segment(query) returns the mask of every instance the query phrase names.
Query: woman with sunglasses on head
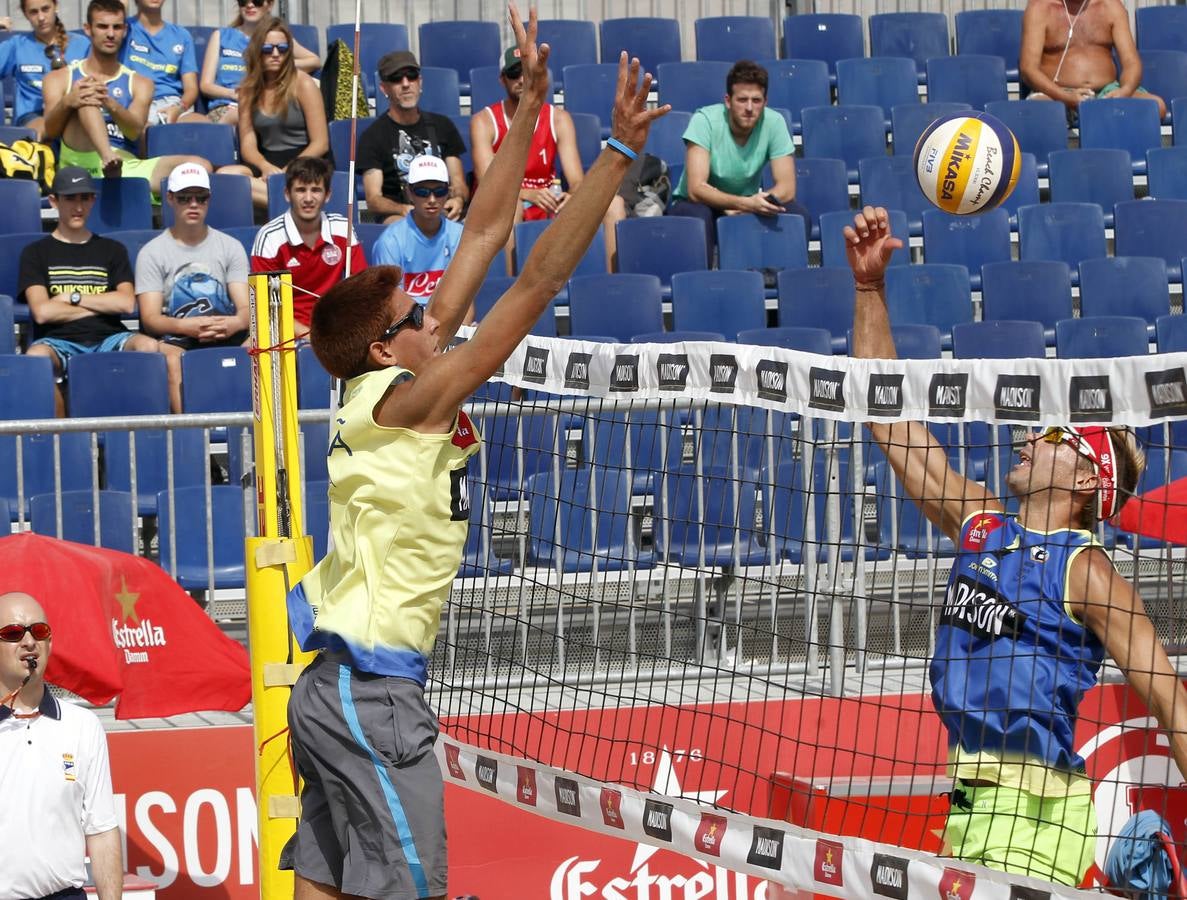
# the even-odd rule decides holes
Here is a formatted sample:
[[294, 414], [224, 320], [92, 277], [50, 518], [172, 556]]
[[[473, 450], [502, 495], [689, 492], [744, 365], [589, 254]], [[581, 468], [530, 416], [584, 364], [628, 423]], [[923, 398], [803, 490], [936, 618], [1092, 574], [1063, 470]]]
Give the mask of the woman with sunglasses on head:
[[85, 58], [90, 51], [90, 42], [84, 35], [68, 33], [58, 14], [57, 0], [23, 0], [22, 9], [32, 28], [31, 32], [18, 32], [0, 45], [0, 77], [13, 76], [16, 84], [16, 94], [13, 104], [13, 124], [33, 129], [38, 140], [42, 140], [44, 128], [44, 107], [42, 84], [45, 74]]
[[[272, 0], [237, 0], [239, 11], [232, 23], [213, 33], [207, 46], [200, 75], [200, 91], [207, 101], [208, 118], [213, 122], [235, 126], [238, 121], [238, 88], [246, 72], [246, 55], [249, 42], [259, 24], [272, 18]], [[295, 65], [301, 72], [312, 73], [320, 67], [320, 61], [316, 54], [294, 41], [293, 54]]]

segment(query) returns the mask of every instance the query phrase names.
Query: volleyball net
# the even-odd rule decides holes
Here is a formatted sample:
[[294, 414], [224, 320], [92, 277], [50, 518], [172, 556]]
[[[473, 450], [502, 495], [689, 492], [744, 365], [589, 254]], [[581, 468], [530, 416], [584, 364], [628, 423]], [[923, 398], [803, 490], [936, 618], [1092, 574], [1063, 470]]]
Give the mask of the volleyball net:
[[[1095, 528], [1121, 573], [1137, 587], [1174, 665], [1179, 665], [1186, 623], [1179, 600], [1184, 558], [1180, 547], [1147, 535], [1171, 535], [1186, 512], [1162, 491], [1187, 473], [1187, 452], [1175, 449], [1187, 410], [1187, 354], [1082, 360], [862, 360], [727, 343], [617, 344], [529, 336], [469, 408], [485, 444], [468, 471], [471, 533], [431, 666], [430, 701], [444, 723], [438, 749], [448, 780], [569, 824], [666, 848], [788, 888], [844, 896], [1001, 897], [1074, 896], [1074, 889], [996, 872], [940, 855], [949, 793], [946, 734], [932, 703], [928, 674], [938, 622], [963, 615], [974, 632], [1001, 630], [999, 611], [948, 595], [948, 578], [957, 550], [911, 503], [861, 422], [923, 419], [945, 448], [953, 470], [985, 486], [1014, 510], [1005, 484], [1027, 432], [1039, 426], [1089, 423], [1131, 426], [1142, 441], [1149, 463], [1130, 503], [1147, 537], [1109, 522]], [[1080, 705], [1073, 748], [1084, 758], [1096, 805], [1097, 865], [1124, 824], [1139, 810], [1155, 809], [1183, 841], [1187, 796], [1156, 721], [1109, 658]], [[995, 556], [986, 554], [984, 585], [994, 583]], [[1039, 541], [1029, 561], [1041, 567], [1049, 553]], [[1035, 684], [1036, 695], [1064, 687]]]

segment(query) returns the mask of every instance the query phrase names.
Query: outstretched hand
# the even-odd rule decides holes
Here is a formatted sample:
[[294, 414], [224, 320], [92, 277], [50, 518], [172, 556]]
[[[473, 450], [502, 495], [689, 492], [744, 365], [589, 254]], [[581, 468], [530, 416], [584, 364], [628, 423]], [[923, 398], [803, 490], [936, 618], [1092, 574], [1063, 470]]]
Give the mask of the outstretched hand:
[[647, 109], [647, 102], [653, 78], [650, 73], [644, 73], [640, 79], [641, 64], [636, 57], [629, 60], [624, 50], [620, 55], [615, 101], [611, 122], [611, 136], [638, 153], [642, 151], [652, 122], [665, 115], [671, 108], [669, 103], [654, 109]]
[[885, 208], [866, 206], [855, 217], [853, 225], [846, 225], [843, 230], [848, 260], [858, 284], [875, 284], [883, 281], [885, 270], [894, 251], [904, 246], [903, 241], [891, 234], [888, 214]]
[[550, 49], [547, 44], [537, 46], [538, 21], [536, 8], [529, 6], [529, 19], [525, 27], [515, 3], [511, 2], [509, 6], [509, 14], [523, 71], [523, 97], [529, 101], [546, 102], [550, 97], [548, 61]]

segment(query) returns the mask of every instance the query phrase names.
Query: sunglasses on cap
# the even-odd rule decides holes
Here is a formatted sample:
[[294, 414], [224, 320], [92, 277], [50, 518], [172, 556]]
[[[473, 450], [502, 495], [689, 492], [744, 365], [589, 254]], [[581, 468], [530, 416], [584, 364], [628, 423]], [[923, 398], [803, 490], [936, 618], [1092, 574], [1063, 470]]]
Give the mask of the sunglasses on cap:
[[409, 67], [400, 69], [383, 79], [387, 82], [395, 84], [405, 80], [412, 82], [417, 82], [420, 78], [420, 73], [419, 69]]
[[378, 339], [380, 343], [384, 343], [394, 337], [402, 327], [408, 324], [418, 330], [423, 327], [424, 315], [424, 307], [420, 304], [414, 302], [412, 309], [404, 316], [389, 326]]
[[417, 185], [410, 188], [411, 192], [417, 197], [422, 198], [434, 197], [440, 199], [447, 198], [451, 189], [447, 186], [433, 188]]
[[276, 53], [283, 55], [288, 53], [290, 48], [290, 44], [286, 42], [273, 44], [271, 43], [265, 43], [261, 45], [262, 56], [270, 56]]
[[43, 641], [49, 639], [52, 633], [50, 625], [45, 622], [38, 622], [27, 625], [19, 624], [11, 624], [0, 627], [0, 641], [11, 643], [17, 643], [22, 641], [27, 631], [37, 641]]

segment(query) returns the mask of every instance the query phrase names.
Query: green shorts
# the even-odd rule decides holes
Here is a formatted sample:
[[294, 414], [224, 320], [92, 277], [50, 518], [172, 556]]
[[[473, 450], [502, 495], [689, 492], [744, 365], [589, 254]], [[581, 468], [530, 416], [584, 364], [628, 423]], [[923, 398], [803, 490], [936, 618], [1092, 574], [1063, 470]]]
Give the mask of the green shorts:
[[[97, 151], [79, 151], [71, 148], [63, 142], [60, 146], [58, 168], [77, 166], [85, 169], [94, 177], [103, 178], [102, 161]], [[116, 151], [123, 160], [121, 177], [130, 178], [142, 178], [150, 181], [159, 158], [140, 159], [124, 151]]]
[[[1096, 93], [1096, 98], [1104, 98], [1111, 92], [1120, 88], [1120, 81], [1113, 81], [1099, 89]], [[1135, 95], [1140, 94], [1147, 94], [1150, 92], [1143, 86], [1139, 86], [1135, 91]]]
[[1063, 798], [1044, 798], [1016, 789], [998, 786], [961, 787], [959, 781], [954, 791], [944, 836], [953, 857], [999, 870], [1044, 879], [1055, 883], [1077, 886], [1094, 860], [1097, 829], [1095, 809], [1089, 794]]

